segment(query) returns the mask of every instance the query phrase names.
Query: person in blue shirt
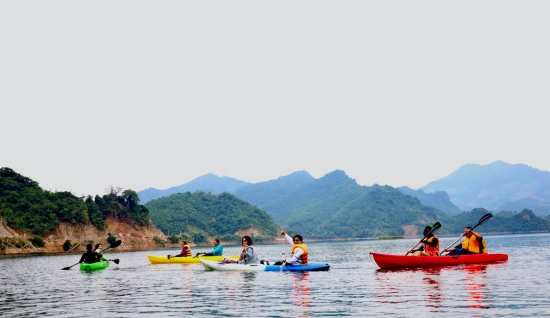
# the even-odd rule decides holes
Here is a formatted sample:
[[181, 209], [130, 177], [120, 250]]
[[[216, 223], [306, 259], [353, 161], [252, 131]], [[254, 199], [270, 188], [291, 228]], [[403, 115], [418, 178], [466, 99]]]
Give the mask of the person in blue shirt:
[[196, 255], [202, 254], [205, 256], [223, 256], [223, 247], [224, 246], [220, 245], [220, 241], [219, 239], [215, 239], [214, 242], [214, 248], [211, 252], [205, 253], [199, 253]]

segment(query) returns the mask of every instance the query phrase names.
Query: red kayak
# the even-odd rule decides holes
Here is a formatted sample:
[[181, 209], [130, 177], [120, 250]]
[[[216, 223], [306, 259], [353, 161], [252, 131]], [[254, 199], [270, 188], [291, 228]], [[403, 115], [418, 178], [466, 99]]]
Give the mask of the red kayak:
[[475, 264], [492, 263], [506, 261], [508, 260], [508, 254], [472, 254], [468, 255], [438, 256], [410, 256], [390, 254], [383, 254], [374, 252], [370, 252], [376, 263], [381, 269], [386, 269], [412, 267], [429, 267], [450, 266], [464, 264]]

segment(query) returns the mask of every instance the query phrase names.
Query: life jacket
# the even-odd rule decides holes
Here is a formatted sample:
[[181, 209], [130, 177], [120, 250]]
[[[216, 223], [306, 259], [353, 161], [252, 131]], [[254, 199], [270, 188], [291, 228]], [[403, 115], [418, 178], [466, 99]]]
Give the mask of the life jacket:
[[[188, 245], [184, 245], [184, 248], [183, 249], [188, 248], [187, 249], [184, 256], [187, 257], [192, 257], [192, 254], [191, 249]], [[183, 251], [182, 249], [182, 253], [183, 253]]]
[[298, 262], [303, 265], [307, 265], [308, 261], [308, 249], [307, 245], [303, 244], [294, 244], [292, 248], [292, 254], [294, 255], [295, 250], [298, 248], [302, 249], [303, 252], [300, 258], [299, 260], [298, 258]]
[[[462, 243], [462, 248], [469, 251], [469, 252], [476, 253], [483, 253], [483, 251], [480, 251], [480, 246], [483, 246], [483, 244], [484, 243], [480, 244], [480, 240], [477, 239], [475, 235], [471, 235], [469, 239], [466, 237]], [[481, 239], [482, 241], [483, 242], [485, 240]]]
[[[440, 250], [439, 239], [438, 242], [436, 246], [431, 246], [427, 244], [424, 244], [424, 251], [430, 255], [431, 256], [439, 256], [440, 254]], [[438, 238], [434, 236], [431, 237], [426, 240], [431, 243], [434, 239], [434, 238]]]

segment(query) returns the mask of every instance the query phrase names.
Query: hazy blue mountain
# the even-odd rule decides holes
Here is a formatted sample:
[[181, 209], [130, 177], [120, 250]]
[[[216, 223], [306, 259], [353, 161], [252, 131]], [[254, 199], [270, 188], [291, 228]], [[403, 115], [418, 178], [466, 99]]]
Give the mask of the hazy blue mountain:
[[234, 193], [240, 188], [250, 184], [250, 183], [229, 177], [220, 177], [214, 174], [206, 174], [185, 184], [169, 188], [170, 189], [161, 190], [153, 188], [150, 188], [137, 192], [140, 198], [140, 203], [144, 204], [151, 200], [167, 196], [176, 193], [192, 192], [201, 191], [214, 194], [220, 194], [224, 192]]
[[455, 215], [464, 212], [453, 204], [449, 198], [449, 195], [444, 191], [438, 191], [431, 193], [425, 193], [422, 189], [416, 190], [404, 186], [404, 187], [397, 188], [405, 194], [410, 195], [419, 199], [421, 203], [425, 205], [434, 207], [451, 215]]
[[421, 189], [427, 193], [439, 191], [447, 192], [451, 201], [462, 210], [470, 210], [475, 208], [482, 207], [492, 211], [511, 210], [518, 212], [524, 209], [528, 209], [539, 215], [545, 215], [550, 214], [550, 172], [541, 170], [522, 164], [509, 164], [502, 161], [497, 161], [487, 165], [468, 164], [461, 167], [446, 177], [429, 183]]
[[307, 171], [298, 171], [289, 175], [280, 177], [274, 180], [246, 185], [236, 190], [234, 194], [240, 198], [249, 202], [254, 205], [265, 207], [269, 207], [271, 206], [282, 197], [286, 196], [295, 191], [299, 188], [315, 180]]

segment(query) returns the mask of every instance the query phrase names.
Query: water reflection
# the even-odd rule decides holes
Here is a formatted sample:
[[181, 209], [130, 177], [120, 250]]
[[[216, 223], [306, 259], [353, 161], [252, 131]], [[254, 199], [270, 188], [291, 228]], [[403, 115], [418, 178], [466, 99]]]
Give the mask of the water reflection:
[[437, 267], [433, 268], [426, 268], [421, 270], [424, 275], [422, 279], [426, 286], [425, 291], [425, 298], [427, 302], [427, 306], [430, 307], [437, 309], [431, 312], [440, 312], [440, 310], [436, 310], [442, 307], [442, 301], [444, 298], [443, 292], [442, 290], [441, 267]]
[[[416, 241], [409, 240], [389, 242], [367, 241], [360, 242], [312, 243], [310, 249], [332, 264], [331, 271], [304, 273], [270, 272], [235, 272], [205, 271], [201, 265], [151, 264], [147, 258], [148, 251], [117, 253], [121, 263], [95, 273], [82, 273], [76, 266], [70, 270], [59, 270], [78, 261], [79, 256], [67, 255], [0, 259], [0, 317], [76, 317], [83, 312], [101, 312], [113, 317], [180, 317], [185, 316], [210, 317], [311, 317], [328, 316], [373, 317], [383, 316], [392, 317], [547, 317], [550, 311], [549, 298], [550, 271], [540, 270], [550, 266], [550, 234], [532, 236], [492, 237], [491, 249], [510, 254], [509, 262], [481, 265], [465, 265], [423, 269], [379, 270], [375, 264], [368, 262], [367, 250], [395, 253], [409, 249]], [[281, 245], [265, 245], [261, 251], [270, 258], [280, 257]], [[233, 250], [228, 246], [228, 255], [241, 250], [236, 245]]]
[[292, 291], [293, 305], [299, 307], [298, 316], [301, 317], [311, 317], [310, 307], [311, 303], [310, 286], [310, 272], [305, 272], [303, 273], [292, 273], [293, 277], [293, 286]]
[[[474, 308], [485, 309], [490, 308], [486, 303], [485, 295], [489, 294], [488, 286], [487, 283], [489, 280], [486, 274], [487, 272], [487, 265], [469, 265], [465, 267], [466, 276], [464, 280], [466, 287], [467, 294], [466, 298], [468, 303], [468, 308]], [[483, 282], [484, 283], [480, 283], [479, 280]]]
[[[377, 270], [375, 278], [379, 285], [375, 290], [375, 294], [380, 300], [383, 303], [399, 304], [404, 303], [412, 299], [416, 301], [424, 302], [426, 307], [432, 308], [431, 312], [440, 312], [439, 308], [443, 307], [442, 304], [444, 297], [441, 274], [442, 267], [436, 267], [434, 268], [422, 268], [382, 270], [382, 269]], [[403, 291], [410, 289], [411, 285], [417, 292], [410, 295], [404, 295]]]
[[[182, 280], [181, 278], [182, 283], [181, 296], [184, 297], [188, 297], [192, 296], [193, 281], [192, 272], [193, 274], [193, 269], [192, 267], [188, 265], [183, 265], [185, 266], [181, 266], [181, 274]], [[191, 308], [191, 304], [186, 304], [185, 308]]]

